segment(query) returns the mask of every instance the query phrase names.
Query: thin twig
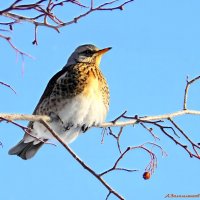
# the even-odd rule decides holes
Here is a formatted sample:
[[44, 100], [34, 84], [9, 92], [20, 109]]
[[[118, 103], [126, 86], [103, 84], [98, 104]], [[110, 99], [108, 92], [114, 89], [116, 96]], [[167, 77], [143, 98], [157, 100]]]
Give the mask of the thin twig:
[[144, 123], [140, 122], [139, 124], [149, 132], [153, 137], [155, 141], [158, 140], [160, 140], [160, 138], [153, 133], [153, 128], [148, 128]]
[[173, 141], [176, 143], [174, 144], [176, 144], [186, 150], [186, 151], [192, 159], [192, 157], [194, 157], [198, 159], [200, 159], [199, 155], [194, 154], [189, 150], [187, 145], [183, 144], [177, 140], [172, 136], [165, 130], [167, 128], [157, 123], [154, 124], [158, 127], [159, 127], [162, 132]]
[[16, 91], [9, 85], [5, 83], [0, 81], [0, 84], [5, 86], [9, 88], [16, 94]]
[[184, 131], [170, 118], [169, 119], [169, 120], [176, 128], [189, 142], [192, 146], [193, 149], [196, 154], [196, 157], [197, 155], [200, 159], [200, 156], [197, 150], [195, 149], [198, 148], [196, 149], [200, 149], [200, 146], [194, 143]]
[[108, 200], [109, 196], [110, 198], [111, 192], [109, 190], [107, 197], [106, 195], [106, 199], [104, 200]]
[[113, 125], [114, 124], [121, 118], [123, 118], [123, 117], [127, 112], [128, 111], [124, 111], [123, 113], [113, 120], [112, 121]]
[[28, 57], [33, 58], [31, 55], [24, 52], [20, 50], [11, 42], [11, 38], [9, 37], [3, 36], [5, 35], [0, 34], [0, 37], [6, 40], [9, 44], [15, 51], [17, 55], [19, 53], [22, 57], [23, 59], [23, 56], [27, 56]]
[[120, 138], [123, 131], [123, 128], [125, 127], [120, 127], [120, 129], [116, 137], [116, 135], [115, 135], [110, 127], [108, 127], [109, 133], [112, 137], [113, 136], [117, 143], [117, 145], [120, 155], [122, 153], [120, 143]]
[[119, 170], [130, 172], [139, 171], [134, 169], [121, 168], [117, 167], [119, 163], [128, 152], [134, 148], [132, 147], [127, 147], [127, 149], [122, 153], [121, 154], [115, 162], [113, 166], [114, 167], [112, 167], [109, 169], [99, 174], [99, 176], [102, 176], [112, 171]]
[[[26, 4], [19, 4], [22, 2], [19, 0], [17, 0], [5, 9], [0, 11], [0, 16], [3, 16], [9, 20], [8, 22], [0, 22], [0, 24], [2, 24], [5, 26], [11, 26], [14, 24], [18, 24], [21, 22], [27, 22], [33, 24], [35, 27], [35, 34], [33, 42], [33, 44], [38, 44], [36, 31], [37, 27], [42, 26], [50, 28], [56, 30], [58, 33], [60, 28], [76, 23], [81, 19], [94, 12], [99, 11], [104, 11], [123, 10], [123, 7], [128, 4], [134, 1], [135, 0], [128, 0], [118, 4], [116, 7], [114, 3], [118, 2], [118, 0], [113, 1], [109, 1], [101, 4], [98, 6], [94, 7], [94, 0], [89, 1], [91, 2], [89, 7], [80, 3], [79, 1], [73, 0], [65, 0], [57, 2], [55, 0], [55, 2], [51, 0], [41, 0], [34, 3]], [[71, 3], [79, 7], [84, 8], [85, 12], [84, 13], [74, 17], [72, 17], [72, 19], [67, 21], [60, 19], [59, 15], [55, 12], [56, 8], [59, 7], [64, 7], [65, 9], [65, 4], [68, 4], [66, 3]], [[28, 17], [24, 15], [23, 16], [23, 11], [30, 11], [32, 16], [34, 17]], [[19, 15], [17, 11], [21, 11]], [[49, 23], [48, 21], [49, 18]]]
[[58, 146], [57, 145], [51, 142], [47, 142], [48, 140], [47, 139], [43, 140], [31, 134], [31, 129], [27, 127], [20, 125], [20, 124], [13, 121], [11, 121], [7, 119], [0, 117], [0, 122], [5, 121], [8, 123], [10, 123], [22, 129], [25, 133], [41, 142], [45, 144], [49, 144], [54, 146]]
[[186, 85], [184, 95], [183, 110], [187, 110], [187, 106], [188, 92], [189, 88], [191, 85], [191, 84], [200, 79], [200, 76], [198, 76], [193, 79], [189, 81], [188, 78], [188, 76], [186, 80]]
[[110, 171], [120, 170], [130, 172], [139, 171], [134, 169], [121, 168], [117, 167], [119, 163], [127, 153], [133, 150], [138, 149], [142, 149], [147, 152], [150, 156], [150, 161], [145, 170], [146, 171], [150, 171], [151, 173], [152, 174], [157, 166], [157, 158], [155, 154], [145, 146], [147, 145], [151, 145], [160, 149], [162, 154], [163, 155], [167, 155], [162, 148], [162, 147], [154, 143], [150, 142], [147, 142], [143, 144], [138, 146], [127, 147], [126, 149], [119, 157], [111, 168], [99, 174], [99, 176], [104, 176], [106, 174], [112, 172]]

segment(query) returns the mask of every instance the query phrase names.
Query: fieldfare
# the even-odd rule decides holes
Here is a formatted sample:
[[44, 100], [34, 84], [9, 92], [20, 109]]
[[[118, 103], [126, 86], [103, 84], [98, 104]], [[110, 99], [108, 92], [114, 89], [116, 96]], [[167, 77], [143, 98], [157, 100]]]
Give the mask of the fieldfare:
[[[99, 67], [100, 62], [102, 55], [112, 48], [111, 47], [99, 50], [95, 45], [87, 44], [78, 47], [69, 58], [67, 63], [62, 70], [55, 74], [50, 80], [33, 113], [35, 115], [48, 115], [51, 119], [50, 125], [54, 131], [56, 131], [62, 138], [68, 144], [75, 140], [78, 135], [86, 131], [91, 127], [100, 125], [105, 120], [109, 107], [109, 91], [107, 83]], [[27, 127], [31, 129], [30, 134], [25, 133], [23, 139], [15, 146], [9, 150], [9, 155], [16, 155], [26, 160], [32, 158], [43, 144], [46, 141], [53, 138], [50, 132], [39, 122], [30, 122]]]

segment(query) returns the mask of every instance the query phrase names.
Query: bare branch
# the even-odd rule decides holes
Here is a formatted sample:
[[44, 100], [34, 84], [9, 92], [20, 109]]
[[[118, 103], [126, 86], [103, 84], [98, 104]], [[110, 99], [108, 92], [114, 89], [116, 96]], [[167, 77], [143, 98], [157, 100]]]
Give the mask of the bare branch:
[[[151, 116], [144, 117], [138, 118], [140, 119], [144, 122], [146, 121], [161, 120], [171, 118], [188, 114], [193, 115], [200, 115], [200, 111], [194, 110], [179, 110], [181, 111], [172, 112], [174, 113], [169, 113], [161, 115]], [[104, 128], [105, 127], [115, 127], [122, 126], [122, 127], [136, 124], [138, 123], [138, 119], [132, 119], [132, 120], [125, 121], [121, 121], [115, 122], [113, 125], [113, 122], [106, 122], [100, 125], [100, 127]]]
[[[98, 6], [94, 7], [94, 0], [91, 0], [90, 3], [91, 5], [89, 7], [80, 3], [79, 1], [75, 0], [63, 0], [59, 1], [55, 0], [44, 0], [36, 1], [35, 3], [23, 4], [21, 0], [15, 0], [12, 4], [5, 9], [0, 11], [0, 16], [3, 16], [9, 21], [5, 22], [0, 22], [0, 25], [8, 26], [9, 29], [12, 30], [12, 25], [21, 23], [22, 22], [27, 22], [33, 24], [34, 28], [34, 39], [32, 43], [36, 46], [38, 44], [37, 35], [37, 27], [42, 26], [56, 30], [58, 33], [60, 28], [76, 23], [81, 19], [94, 12], [99, 11], [104, 11], [123, 10], [124, 6], [134, 1], [135, 0], [128, 0], [121, 3], [120, 4], [118, 0], [110, 1], [103, 3]], [[60, 19], [59, 14], [55, 14], [56, 7], [61, 7], [66, 8], [64, 4], [70, 3], [78, 7], [83, 8], [85, 12], [77, 16], [73, 16], [68, 21]], [[12, 47], [15, 50], [22, 55], [27, 55], [27, 54], [17, 49], [10, 41], [10, 37], [5, 36], [1, 35], [0, 37], [6, 39]], [[34, 17], [25, 16], [23, 11], [30, 11], [30, 15]], [[119, 3], [116, 7], [116, 3]]]
[[124, 111], [123, 113], [113, 120], [112, 121], [113, 125], [114, 124], [120, 119], [124, 117], [127, 112], [128, 111]]
[[144, 123], [140, 122], [141, 126], [147, 130], [153, 137], [155, 141], [158, 140], [160, 140], [159, 137], [154, 134], [153, 129], [154, 128], [148, 128]]
[[9, 37], [3, 36], [5, 35], [0, 34], [0, 38], [2, 38], [8, 42], [11, 47], [15, 50], [17, 56], [17, 54], [20, 54], [22, 56], [22, 60], [24, 56], [26, 56], [32, 58], [34, 58], [32, 56], [20, 50], [11, 42], [11, 38]]
[[16, 91], [9, 85], [5, 83], [0, 81], [0, 84], [5, 86], [9, 88], [16, 94]]
[[149, 154], [150, 158], [150, 161], [145, 170], [145, 171], [149, 171], [152, 174], [157, 166], [157, 159], [156, 154], [152, 153], [154, 152], [145, 146], [150, 145], [153, 147], [156, 147], [160, 149], [163, 156], [165, 156], [167, 155], [165, 151], [162, 148], [162, 147], [154, 143], [150, 142], [147, 142], [143, 144], [138, 146], [127, 147], [126, 149], [119, 157], [111, 168], [99, 174], [99, 176], [104, 176], [106, 174], [112, 172], [110, 171], [120, 170], [128, 172], [132, 172], [139, 171], [134, 169], [120, 168], [118, 166], [119, 163], [127, 153], [133, 150], [137, 149], [141, 149], [145, 151]]
[[[192, 115], [200, 115], [200, 111], [194, 110], [180, 110], [182, 111], [177, 111], [172, 113], [168, 113], [166, 114], [153, 116], [139, 117], [136, 119], [129, 120], [125, 121], [119, 121], [114, 123], [112, 122], [105, 122], [98, 126], [97, 127], [105, 128], [108, 127], [123, 127], [136, 124], [139, 122], [150, 122], [150, 121], [166, 119], [173, 118], [178, 116], [182, 116], [187, 114]], [[0, 117], [10, 120], [22, 120], [35, 121], [39, 121], [42, 119], [46, 121], [50, 121], [50, 117], [49, 116], [37, 115], [19, 114], [11, 114], [5, 113], [7, 114], [1, 113], [0, 112]]]
[[106, 195], [106, 199], [104, 200], [108, 200], [109, 196], [110, 198], [111, 192], [109, 190], [107, 197]]
[[44, 120], [48, 122], [49, 121], [52, 119], [48, 116], [38, 115], [19, 114], [7, 114], [1, 113], [0, 116], [0, 118], [2, 118], [6, 119], [10, 121], [19, 120], [35, 121], [37, 121]]
[[116, 137], [116, 135], [115, 135], [110, 127], [108, 127], [109, 133], [112, 137], [113, 136], [117, 143], [118, 151], [119, 149], [120, 155], [122, 153], [120, 143], [120, 138], [123, 131], [123, 127], [120, 127], [120, 129]]
[[197, 156], [200, 160], [200, 156], [199, 153], [197, 149], [200, 149], [200, 146], [199, 145], [194, 143], [184, 131], [171, 119], [169, 117], [169, 120], [175, 127], [187, 140], [191, 144], [193, 149], [195, 153], [195, 155], [192, 153], [188, 151], [190, 150], [187, 150], [187, 146], [185, 145], [183, 146], [188, 152], [191, 157], [193, 156]]
[[161, 131], [168, 137], [178, 145], [184, 149], [185, 149], [187, 153], [188, 153], [191, 158], [194, 157], [198, 159], [200, 159], [200, 157], [198, 153], [197, 153], [195, 149], [195, 154], [193, 153], [189, 150], [187, 145], [185, 144], [183, 144], [177, 140], [172, 136], [164, 129], [169, 128], [173, 128], [171, 127], [166, 127], [161, 125], [157, 123], [153, 124], [160, 128]]
[[[106, 122], [97, 127], [103, 127], [103, 134], [102, 141], [103, 143], [105, 133], [108, 133], [116, 140], [118, 149], [120, 154], [112, 166], [112, 167], [100, 173], [96, 173], [94, 170], [84, 163], [58, 135], [51, 128], [48, 124], [51, 120], [51, 118], [47, 116], [34, 115], [12, 114], [0, 114], [0, 122], [6, 121], [15, 125], [19, 127], [27, 133], [34, 137], [30, 134], [30, 130], [13, 121], [17, 120], [40, 121], [49, 131], [64, 147], [73, 157], [80, 165], [88, 171], [97, 179], [101, 182], [103, 186], [107, 188], [108, 192], [106, 199], [108, 199], [112, 194], [121, 199], [125, 199], [107, 183], [102, 177], [103, 176], [113, 171], [118, 171], [133, 172], [138, 170], [133, 169], [129, 169], [124, 167], [119, 167], [120, 162], [130, 151], [138, 149], [146, 152], [149, 156], [150, 160], [146, 167], [143, 176], [145, 180], [149, 179], [154, 172], [158, 162], [157, 157], [153, 150], [158, 148], [161, 153], [163, 157], [167, 155], [161, 146], [156, 143], [159, 139], [154, 132], [154, 131], [158, 129], [174, 142], [188, 153], [190, 157], [200, 159], [200, 143], [193, 142], [190, 138], [173, 119], [178, 116], [182, 116], [187, 114], [194, 115], [200, 115], [200, 111], [196, 110], [191, 110], [187, 109], [187, 96], [190, 85], [196, 81], [200, 79], [200, 75], [190, 81], [187, 81], [184, 98], [184, 109], [176, 112], [161, 115], [153, 116], [145, 116], [139, 117], [138, 115], [132, 116], [126, 116], [126, 111], [121, 114], [117, 118], [110, 122]], [[146, 142], [143, 144], [136, 146], [129, 146], [122, 150], [120, 140], [125, 126], [131, 125], [131, 126], [137, 124], [139, 124], [153, 136], [154, 142]], [[191, 149], [185, 144], [179, 141], [181, 135], [183, 136], [190, 145]], [[117, 134], [113, 132], [112, 127], [120, 127], [119, 131]], [[166, 126], [164, 122], [170, 122], [172, 126]], [[176, 137], [176, 138], [171, 135], [172, 132]], [[41, 141], [45, 143], [47, 141]], [[123, 119], [124, 121], [120, 121]], [[149, 125], [151, 126], [149, 129]], [[178, 136], [177, 131], [179, 134]]]
[[42, 120], [40, 121], [49, 131], [62, 145], [70, 154], [82, 167], [88, 171], [96, 178], [108, 189], [109, 193], [111, 193], [117, 197], [118, 199], [123, 200], [125, 199], [119, 194], [106, 182], [93, 170], [78, 157], [69, 146], [65, 143], [63, 139], [59, 137], [59, 135], [44, 121]]
[[20, 125], [20, 124], [13, 121], [11, 121], [7, 119], [0, 117], [0, 122], [5, 121], [8, 123], [10, 123], [20, 128], [26, 133], [32, 137], [36, 139], [45, 144], [50, 144], [54, 146], [56, 146], [56, 144], [50, 142], [46, 142], [49, 140], [45, 139], [43, 140], [35, 136], [30, 133], [31, 131], [31, 129], [27, 127]]
[[183, 110], [187, 110], [187, 106], [188, 92], [190, 85], [196, 81], [200, 79], [200, 76], [198, 76], [193, 79], [189, 81], [188, 80], [188, 76], [186, 80], [186, 85], [184, 95]]
[[110, 5], [118, 1], [119, 0], [113, 0], [115, 1], [108, 2], [101, 5], [96, 8], [99, 10], [105, 10], [103, 11], [110, 10], [110, 11], [117, 10], [123, 10], [125, 5], [134, 1], [135, 0], [131, 0], [127, 1], [120, 5], [115, 7], [105, 8], [105, 6]]

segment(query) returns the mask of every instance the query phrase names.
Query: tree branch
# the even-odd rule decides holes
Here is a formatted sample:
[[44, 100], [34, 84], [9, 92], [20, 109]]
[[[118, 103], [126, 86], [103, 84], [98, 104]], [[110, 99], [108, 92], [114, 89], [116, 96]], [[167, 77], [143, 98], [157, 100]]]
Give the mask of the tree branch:
[[[4, 21], [0, 22], [0, 26], [6, 27], [13, 32], [13, 25], [19, 24], [23, 22], [27, 22], [34, 25], [34, 39], [32, 44], [36, 45], [38, 44], [37, 37], [37, 29], [41, 26], [53, 29], [59, 33], [59, 29], [66, 26], [76, 23], [81, 19], [89, 15], [94, 12], [99, 11], [106, 11], [123, 10], [124, 6], [134, 1], [135, 0], [125, 0], [121, 3], [117, 0], [105, 2], [95, 7], [94, 4], [94, 0], [90, 0], [90, 6], [84, 5], [79, 2], [80, 1], [74, 0], [41, 0], [34, 3], [24, 4], [22, 0], [15, 0], [12, 4], [3, 10], [0, 10], [0, 16], [2, 16], [6, 19]], [[67, 3], [71, 3], [77, 7], [80, 7], [84, 9], [83, 13], [76, 16], [71, 16], [71, 20], [61, 19], [55, 8], [62, 7], [62, 9], [65, 9]], [[28, 55], [15, 47], [11, 42], [11, 37], [4, 35], [0, 35], [1, 38], [5, 39], [14, 50], [22, 55]], [[30, 16], [23, 15], [27, 12]], [[0, 28], [0, 33], [2, 30]]]
[[[200, 115], [200, 111], [196, 110], [191, 110], [187, 109], [187, 98], [189, 87], [191, 84], [200, 79], [200, 75], [190, 81], [187, 80], [184, 97], [183, 110], [178, 111], [161, 115], [151, 116], [145, 116], [139, 117], [138, 115], [132, 116], [126, 116], [126, 111], [121, 114], [114, 120], [110, 122], [105, 122], [98, 126], [99, 127], [104, 128], [103, 132], [109, 131], [109, 134], [116, 140], [118, 149], [120, 154], [116, 160], [112, 167], [100, 173], [97, 173], [80, 159], [64, 141], [59, 136], [48, 124], [52, 119], [48, 116], [33, 115], [17, 114], [10, 114], [0, 113], [0, 122], [6, 121], [11, 123], [19, 127], [27, 133], [30, 134], [26, 127], [22, 126], [14, 121], [16, 120], [20, 120], [37, 121], [43, 124], [49, 131], [64, 147], [82, 167], [92, 174], [93, 176], [101, 182], [103, 186], [107, 188], [108, 192], [106, 199], [108, 199], [112, 193], [114, 195], [119, 199], [122, 200], [125, 199], [107, 183], [102, 177], [103, 176], [115, 170], [130, 172], [136, 171], [137, 170], [118, 167], [119, 163], [127, 153], [131, 151], [136, 149], [140, 149], [148, 153], [150, 157], [150, 161], [146, 167], [143, 176], [145, 180], [149, 179], [151, 175], [154, 171], [157, 166], [157, 157], [153, 150], [154, 148], [158, 148], [161, 151], [162, 155], [167, 155], [160, 145], [156, 144], [156, 142], [159, 138], [154, 134], [154, 128], [148, 126], [153, 126], [157, 128], [169, 138], [182, 148], [188, 153], [190, 157], [194, 157], [200, 160], [200, 143], [193, 142], [190, 138], [180, 127], [173, 119], [174, 118], [188, 114], [191, 115]], [[129, 146], [123, 151], [120, 143], [123, 131], [123, 127], [138, 124], [139, 124], [153, 136], [154, 142], [145, 142], [144, 144], [136, 146]], [[176, 132], [176, 131], [185, 138], [192, 148], [192, 150], [189, 149], [187, 144], [183, 144], [183, 143], [179, 141], [180, 137]], [[111, 127], [120, 127], [118, 134], [114, 134]], [[166, 121], [170, 122], [171, 126], [162, 125]], [[171, 131], [175, 135], [178, 139], [177, 139], [171, 135]], [[41, 139], [37, 137], [30, 135], [39, 140]], [[103, 135], [102, 142], [104, 139], [104, 133]], [[46, 143], [47, 140], [42, 142]], [[148, 174], [148, 176], [145, 175]]]
[[[191, 139], [184, 132], [172, 119], [178, 116], [187, 115], [185, 114], [196, 115], [200, 115], [200, 111], [192, 110], [183, 110], [181, 111], [177, 111], [177, 112], [154, 116], [138, 117], [137, 115], [133, 117], [129, 117], [123, 116], [125, 118], [133, 118], [130, 120], [125, 121], [107, 122], [103, 123], [99, 126], [98, 127], [108, 128], [109, 132], [109, 134], [115, 138], [117, 142], [117, 146], [120, 153], [121, 154], [123, 153], [122, 152], [120, 144], [120, 138], [122, 134], [123, 128], [123, 127], [131, 125], [134, 125], [138, 123], [141, 124], [144, 129], [149, 131], [149, 133], [153, 136], [154, 140], [154, 141], [159, 138], [153, 133], [153, 128], [148, 129], [144, 124], [147, 123], [157, 127], [168, 137], [178, 145], [187, 151], [190, 156], [190, 157], [194, 157], [200, 160], [200, 156], [198, 151], [196, 150], [200, 149], [198, 142], [196, 145], [193, 141], [192, 143]], [[47, 116], [36, 115], [16, 114], [6, 114], [0, 113], [0, 117], [1, 121], [5, 120], [9, 122], [16, 120], [40, 121], [42, 120], [47, 122], [51, 121], [51, 118]], [[166, 119], [170, 121], [174, 126], [186, 139], [192, 146], [194, 152], [193, 154], [191, 150], [189, 150], [187, 145], [180, 142], [172, 136], [171, 135], [167, 130], [172, 130], [175, 135], [179, 138], [180, 138], [175, 131], [173, 127], [161, 125], [160, 123], [161, 123], [163, 119]], [[120, 127], [120, 130], [117, 136], [112, 132], [111, 127]], [[111, 171], [115, 168], [111, 168], [113, 169], [109, 171]]]
[[186, 85], [184, 95], [183, 110], [187, 110], [187, 106], [188, 92], [190, 85], [196, 81], [200, 79], [200, 76], [198, 76], [193, 79], [189, 81], [188, 78], [188, 76], [186, 80]]
[[16, 94], [16, 92], [10, 85], [5, 83], [1, 81], [0, 80], [0, 84], [5, 86], [9, 88]]
[[33, 121], [37, 121], [44, 120], [48, 122], [52, 119], [48, 116], [41, 115], [37, 115], [21, 114], [10, 114], [0, 113], [0, 118], [1, 118], [11, 121], [20, 120]]
[[[190, 110], [186, 109], [188, 110], [182, 110], [171, 113], [167, 113], [167, 114], [151, 116], [141, 117], [136, 116], [132, 117], [128, 117], [133, 119], [130, 120], [113, 122], [105, 122], [98, 126], [99, 127], [103, 128], [110, 127], [123, 127], [131, 125], [134, 125], [141, 121], [144, 122], [160, 120], [172, 118], [179, 116], [182, 116], [187, 114], [192, 115], [200, 115], [200, 111], [196, 110]], [[20, 114], [14, 114], [4, 113], [0, 113], [0, 117], [3, 118], [10, 120], [21, 120], [34, 121], [38, 121], [42, 120], [49, 121], [51, 120], [49, 116], [39, 115]]]
[[82, 167], [88, 171], [96, 178], [108, 189], [109, 193], [115, 195], [118, 199], [123, 200], [125, 199], [119, 194], [109, 185], [108, 184], [108, 183], [103, 180], [100, 175], [99, 175], [80, 159], [66, 143], [62, 139], [48, 124], [48, 123], [43, 120], [40, 120], [40, 121], [49, 131], [62, 145], [71, 155]]
[[118, 126], [122, 127], [136, 124], [137, 122], [142, 120], [143, 122], [147, 121], [160, 120], [171, 118], [188, 114], [193, 115], [200, 115], [200, 111], [194, 110], [179, 110], [181, 111], [172, 112], [174, 113], [169, 113], [161, 115], [152, 116], [142, 117], [136, 118], [138, 117], [131, 117], [133, 118], [132, 120], [124, 121], [119, 121], [114, 123], [112, 122], [106, 122], [100, 125], [100, 127], [104, 128], [105, 127], [120, 127]]
[[2, 38], [8, 42], [8, 43], [16, 53], [16, 55], [20, 54], [22, 56], [22, 60], [24, 56], [26, 56], [30, 58], [33, 58], [31, 55], [24, 52], [20, 50], [12, 43], [11, 38], [12, 37], [8, 37], [4, 35], [0, 34], [0, 38]]

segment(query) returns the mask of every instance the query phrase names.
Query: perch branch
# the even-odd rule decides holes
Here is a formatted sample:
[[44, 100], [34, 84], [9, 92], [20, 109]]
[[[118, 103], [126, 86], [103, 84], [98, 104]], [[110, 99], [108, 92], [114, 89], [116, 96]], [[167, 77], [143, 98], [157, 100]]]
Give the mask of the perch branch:
[[[181, 116], [187, 114], [196, 115], [200, 115], [200, 111], [192, 110], [182, 110], [176, 112], [162, 115], [152, 116], [141, 117], [135, 116], [131, 118], [134, 118], [126, 121], [108, 122], [106, 122], [100, 125], [99, 127], [109, 128], [108, 129], [111, 135], [116, 139], [119, 152], [122, 153], [121, 148], [119, 143], [120, 137], [122, 134], [122, 129], [124, 126], [133, 125], [139, 123], [147, 124], [151, 124], [157, 127], [168, 137], [178, 145], [184, 149], [186, 150], [186, 152], [191, 156], [189, 157], [194, 157], [198, 159], [200, 159], [199, 153], [198, 153], [197, 149], [199, 149], [198, 144], [192, 143], [188, 136], [184, 135], [183, 131], [181, 132], [179, 126], [174, 123], [173, 123], [172, 118], [179, 116]], [[0, 118], [2, 119], [6, 119], [10, 121], [17, 120], [40, 121], [43, 120], [47, 121], [51, 121], [50, 117], [46, 116], [34, 115], [14, 114], [0, 114]], [[183, 144], [173, 137], [167, 130], [168, 129], [172, 130], [175, 135], [179, 138], [179, 137], [172, 127], [168, 126], [164, 126], [160, 124], [160, 120], [162, 119], [171, 120], [176, 129], [178, 129], [182, 134], [190, 143], [195, 153], [191, 153], [193, 152], [187, 148], [189, 147], [185, 144]], [[117, 136], [113, 134], [113, 133], [110, 128], [111, 127], [120, 127], [120, 130]], [[152, 135], [152, 129], [148, 129], [151, 133]]]
[[[143, 117], [125, 121], [119, 121], [114, 123], [112, 122], [106, 122], [100, 125], [100, 127], [104, 128], [105, 127], [116, 127], [118, 126], [122, 127], [130, 125], [134, 125], [134, 124], [138, 123], [139, 119], [141, 122], [141, 119], [144, 123], [146, 121], [161, 120], [171, 118], [188, 114], [193, 115], [200, 115], [200, 111], [194, 110], [179, 110], [181, 111], [172, 112], [174, 113], [169, 113], [161, 115], [151, 116]], [[133, 118], [135, 118], [134, 116]]]
[[6, 119], [10, 121], [21, 120], [34, 121], [38, 121], [43, 120], [47, 121], [47, 122], [51, 120], [52, 119], [48, 116], [40, 115], [36, 115], [20, 114], [10, 114], [0, 113], [0, 118], [2, 118]]
[[[200, 115], [200, 111], [194, 110], [181, 110], [171, 113], [169, 113], [161, 115], [150, 116], [142, 117], [138, 117], [134, 119], [129, 120], [125, 121], [118, 121], [114, 123], [112, 122], [105, 122], [98, 126], [99, 127], [103, 128], [110, 127], [123, 127], [136, 124], [139, 122], [146, 122], [150, 121], [167, 119], [172, 118], [179, 116], [182, 116], [187, 114], [192, 115]], [[21, 120], [34, 121], [38, 121], [42, 120], [49, 121], [51, 120], [49, 116], [39, 115], [20, 114], [14, 114], [4, 113], [0, 113], [0, 117], [10, 120]]]
[[[0, 114], [0, 122], [5, 121], [10, 122], [21, 128], [26, 132], [26, 128], [12, 121], [17, 120], [40, 121], [49, 131], [64, 147], [79, 164], [89, 172], [103, 184], [107, 188], [108, 192], [106, 199], [108, 199], [112, 193], [114, 195], [120, 200], [124, 199], [121, 195], [112, 188], [102, 177], [103, 176], [115, 170], [118, 170], [130, 172], [136, 171], [137, 170], [118, 167], [119, 163], [128, 152], [135, 149], [141, 149], [148, 153], [150, 157], [150, 161], [145, 170], [146, 171], [152, 174], [157, 166], [157, 158], [155, 153], [152, 152], [153, 148], [157, 148], [161, 150], [162, 155], [166, 155], [161, 146], [155, 143], [158, 138], [154, 133], [154, 128], [148, 128], [146, 124], [154, 126], [158, 128], [168, 137], [178, 145], [184, 149], [190, 156], [195, 158], [200, 159], [200, 156], [198, 151], [200, 148], [200, 143], [195, 144], [183, 130], [174, 122], [173, 118], [184, 115], [188, 114], [193, 115], [200, 115], [200, 111], [196, 110], [191, 110], [187, 109], [187, 98], [189, 88], [191, 84], [200, 79], [200, 75], [190, 81], [187, 80], [184, 97], [184, 101], [183, 110], [178, 111], [171, 113], [161, 115], [151, 116], [145, 116], [139, 117], [138, 115], [132, 116], [126, 116], [126, 111], [114, 120], [110, 122], [106, 122], [98, 126], [104, 128], [104, 134], [108, 129], [110, 135], [116, 139], [118, 148], [120, 155], [117, 159], [112, 167], [107, 170], [103, 172], [98, 174], [80, 159], [71, 149], [51, 128], [48, 123], [51, 119], [47, 116], [34, 115], [12, 114]], [[139, 124], [153, 136], [155, 142], [147, 142], [141, 145], [137, 146], [128, 147], [123, 151], [121, 150], [120, 141], [123, 131], [123, 127], [130, 125], [134, 125]], [[171, 130], [177, 138], [181, 137], [175, 132], [177, 131], [191, 144], [193, 149], [194, 153], [188, 149], [187, 145], [183, 144], [171, 135], [170, 132]], [[111, 127], [120, 127], [118, 134], [114, 134]], [[166, 126], [161, 123], [168, 121], [173, 125], [171, 126]], [[149, 144], [151, 148], [147, 147]], [[125, 121], [121, 120], [124, 119]]]

